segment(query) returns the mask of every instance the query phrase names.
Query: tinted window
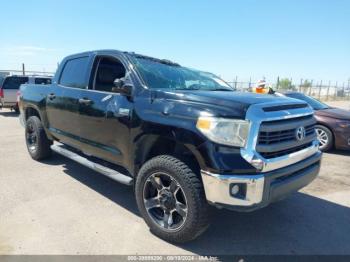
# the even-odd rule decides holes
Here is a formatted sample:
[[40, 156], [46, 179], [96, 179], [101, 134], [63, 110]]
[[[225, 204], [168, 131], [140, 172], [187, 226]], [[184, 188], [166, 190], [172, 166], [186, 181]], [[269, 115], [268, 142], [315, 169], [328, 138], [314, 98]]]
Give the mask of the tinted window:
[[286, 96], [297, 99], [302, 100], [306, 102], [315, 110], [320, 110], [329, 108], [327, 105], [311, 97], [304, 95], [300, 93], [289, 93], [291, 94], [286, 94]]
[[28, 82], [28, 77], [7, 77], [4, 81], [3, 85], [3, 89], [19, 89], [20, 85]]
[[87, 85], [86, 79], [87, 71], [88, 67], [89, 57], [80, 57], [82, 58], [71, 59], [73, 60], [68, 60], [65, 65], [62, 73], [60, 79], [60, 84], [66, 86], [78, 88], [85, 88]]
[[35, 84], [44, 84], [46, 85], [51, 84], [51, 79], [49, 78], [35, 78]]

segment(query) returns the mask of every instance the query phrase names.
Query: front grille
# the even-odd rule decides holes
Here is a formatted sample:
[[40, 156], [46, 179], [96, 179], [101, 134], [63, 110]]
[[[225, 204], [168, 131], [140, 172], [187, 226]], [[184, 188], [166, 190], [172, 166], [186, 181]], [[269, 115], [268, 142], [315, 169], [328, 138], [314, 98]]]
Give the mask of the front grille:
[[[284, 142], [297, 140], [295, 135], [297, 126], [296, 128], [285, 130], [275, 131], [271, 132], [267, 132], [261, 131], [259, 137], [259, 142], [257, 142], [261, 145], [269, 145]], [[306, 137], [314, 134], [315, 132], [315, 124], [312, 124], [305, 127], [306, 135]]]
[[[293, 153], [301, 150], [311, 146], [315, 138], [316, 140], [315, 126], [316, 122], [313, 116], [311, 115], [301, 117], [271, 121], [267, 122], [263, 122], [260, 127], [258, 141], [256, 148], [257, 152], [261, 153], [261, 156], [267, 159], [279, 157]], [[305, 127], [305, 138], [300, 141], [296, 136], [296, 130], [300, 127]]]
[[264, 152], [260, 153], [263, 157], [267, 159], [272, 158], [280, 157], [282, 156], [296, 152], [311, 146], [312, 144], [312, 142], [299, 146], [295, 147], [284, 150], [273, 152]]

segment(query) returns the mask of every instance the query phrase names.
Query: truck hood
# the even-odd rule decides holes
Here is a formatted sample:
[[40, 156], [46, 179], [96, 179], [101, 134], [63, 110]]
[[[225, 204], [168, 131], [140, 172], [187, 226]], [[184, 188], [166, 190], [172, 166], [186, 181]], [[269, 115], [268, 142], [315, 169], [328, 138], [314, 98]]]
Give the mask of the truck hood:
[[155, 98], [158, 99], [164, 99], [168, 101], [178, 102], [190, 104], [195, 104], [209, 110], [224, 116], [240, 117], [244, 117], [250, 105], [261, 103], [279, 102], [283, 104], [306, 104], [297, 100], [286, 97], [278, 97], [270, 95], [255, 94], [246, 92], [228, 91], [202, 91], [198, 90], [192, 91], [182, 91], [184, 90], [172, 91], [156, 91]]
[[315, 114], [321, 116], [329, 117], [334, 118], [345, 120], [350, 120], [350, 111], [338, 108], [329, 108], [327, 109], [319, 110], [315, 111]]

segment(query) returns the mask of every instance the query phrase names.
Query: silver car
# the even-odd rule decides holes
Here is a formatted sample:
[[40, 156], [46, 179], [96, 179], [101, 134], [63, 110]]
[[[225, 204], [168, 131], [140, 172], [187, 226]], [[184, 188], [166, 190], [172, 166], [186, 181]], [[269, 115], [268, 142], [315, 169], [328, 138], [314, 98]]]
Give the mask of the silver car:
[[6, 108], [10, 108], [18, 112], [17, 99], [17, 93], [19, 90], [21, 84], [45, 84], [43, 85], [51, 84], [51, 77], [47, 76], [18, 76], [12, 75], [14, 76], [8, 76], [2, 81], [2, 85], [0, 87], [0, 108], [2, 107]]

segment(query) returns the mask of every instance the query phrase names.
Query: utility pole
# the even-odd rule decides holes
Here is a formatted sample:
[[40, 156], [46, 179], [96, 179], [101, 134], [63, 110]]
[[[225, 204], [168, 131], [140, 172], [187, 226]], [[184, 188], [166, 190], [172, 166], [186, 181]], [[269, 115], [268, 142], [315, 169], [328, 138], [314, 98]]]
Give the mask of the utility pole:
[[22, 71], [23, 77], [25, 74], [25, 65], [26, 64], [22, 63]]

